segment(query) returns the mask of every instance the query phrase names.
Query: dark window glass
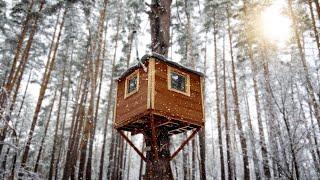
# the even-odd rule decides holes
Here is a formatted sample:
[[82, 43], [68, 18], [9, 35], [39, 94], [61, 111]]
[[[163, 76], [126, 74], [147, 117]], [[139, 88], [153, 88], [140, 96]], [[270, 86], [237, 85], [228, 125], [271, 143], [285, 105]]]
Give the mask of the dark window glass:
[[177, 73], [173, 72], [171, 72], [171, 88], [174, 89], [184, 92], [186, 91], [186, 77]]
[[130, 79], [129, 78], [128, 87], [128, 93], [130, 93], [136, 90], [137, 88], [137, 76], [134, 77]]

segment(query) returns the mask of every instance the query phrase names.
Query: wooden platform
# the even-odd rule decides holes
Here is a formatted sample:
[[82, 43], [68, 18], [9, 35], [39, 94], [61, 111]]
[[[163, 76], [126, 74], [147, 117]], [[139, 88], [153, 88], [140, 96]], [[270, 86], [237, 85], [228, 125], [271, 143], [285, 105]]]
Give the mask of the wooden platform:
[[155, 121], [155, 126], [157, 129], [160, 128], [164, 128], [168, 129], [170, 135], [178, 134], [198, 128], [202, 128], [203, 124], [199, 124], [199, 122], [195, 122], [193, 123], [189, 120], [187, 120], [183, 121], [174, 117], [164, 116], [152, 111], [147, 112], [149, 113], [142, 114], [124, 123], [115, 125], [115, 128], [118, 130], [128, 131], [132, 133], [132, 135], [137, 135], [135, 134], [143, 133], [146, 129], [150, 129], [150, 122], [151, 116], [153, 116]]

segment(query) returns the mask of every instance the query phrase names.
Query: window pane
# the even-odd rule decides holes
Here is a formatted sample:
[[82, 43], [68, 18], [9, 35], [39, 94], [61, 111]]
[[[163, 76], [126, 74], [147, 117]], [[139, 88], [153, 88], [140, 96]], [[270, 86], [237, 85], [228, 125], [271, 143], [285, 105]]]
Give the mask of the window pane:
[[137, 76], [134, 77], [129, 80], [128, 87], [128, 93], [130, 93], [137, 89]]
[[186, 91], [186, 87], [185, 89], [186, 83], [186, 77], [177, 73], [173, 72], [171, 72], [171, 88], [184, 92]]

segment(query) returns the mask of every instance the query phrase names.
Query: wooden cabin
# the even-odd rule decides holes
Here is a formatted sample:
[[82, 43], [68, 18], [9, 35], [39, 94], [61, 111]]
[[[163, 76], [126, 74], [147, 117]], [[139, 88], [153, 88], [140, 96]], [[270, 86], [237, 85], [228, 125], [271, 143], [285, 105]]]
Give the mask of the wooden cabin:
[[204, 126], [203, 80], [203, 74], [193, 70], [189, 69], [167, 59], [161, 55], [154, 53], [151, 55], [146, 55], [142, 58], [141, 63], [130, 68], [117, 79], [117, 88], [114, 127], [119, 130], [129, 131], [134, 134], [141, 133], [147, 128], [151, 117], [154, 118], [154, 123], [157, 128], [164, 127], [168, 129], [170, 135], [179, 133]]

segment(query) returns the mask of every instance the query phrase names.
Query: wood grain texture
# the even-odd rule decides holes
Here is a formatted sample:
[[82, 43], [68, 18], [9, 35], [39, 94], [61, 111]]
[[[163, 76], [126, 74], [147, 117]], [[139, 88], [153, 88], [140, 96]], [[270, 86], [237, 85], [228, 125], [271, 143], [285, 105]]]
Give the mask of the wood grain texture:
[[135, 93], [125, 98], [125, 89], [126, 91], [125, 84], [126, 78], [119, 79], [118, 82], [117, 95], [116, 114], [115, 121], [115, 125], [120, 124], [121, 124], [121, 122], [127, 121], [131, 118], [143, 113], [147, 110], [147, 98], [148, 90], [147, 92], [148, 84], [148, 73], [146, 72], [141, 68], [138, 69], [139, 73], [139, 90]]
[[203, 112], [201, 88], [201, 81], [200, 76], [192, 73], [187, 72], [182, 69], [178, 69], [178, 70], [190, 75], [190, 97], [183, 94], [172, 91], [171, 92], [168, 88], [167, 67], [168, 65], [161, 61], [157, 61], [155, 67], [156, 65], [155, 78], [155, 105], [154, 109], [165, 114], [170, 114], [171, 116], [183, 119], [188, 119], [194, 122], [198, 122], [202, 124], [203, 120]]

